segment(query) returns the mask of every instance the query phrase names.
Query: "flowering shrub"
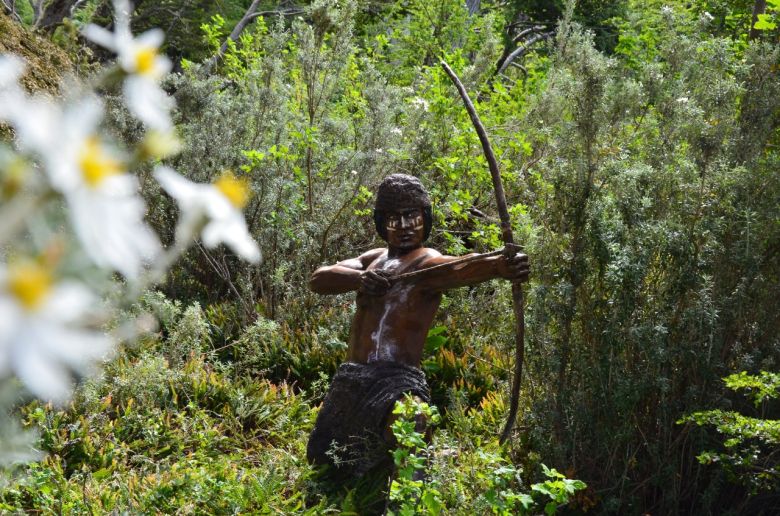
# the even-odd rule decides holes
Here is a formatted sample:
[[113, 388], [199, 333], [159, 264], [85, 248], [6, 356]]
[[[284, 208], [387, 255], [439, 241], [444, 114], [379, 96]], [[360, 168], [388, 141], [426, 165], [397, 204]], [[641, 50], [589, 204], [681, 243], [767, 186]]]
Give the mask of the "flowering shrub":
[[[0, 353], [0, 411], [7, 412], [19, 383], [31, 394], [59, 405], [68, 400], [75, 380], [92, 372], [100, 361], [108, 357], [117, 343], [150, 328], [148, 313], [123, 322], [121, 312], [162, 279], [177, 258], [199, 237], [207, 248], [225, 243], [240, 257], [255, 264], [260, 260], [259, 246], [249, 235], [241, 211], [250, 193], [245, 181], [226, 171], [214, 184], [194, 184], [158, 161], [178, 152], [179, 144], [170, 115], [175, 103], [159, 85], [172, 66], [159, 52], [163, 31], [153, 29], [136, 38], [130, 31], [129, 2], [116, 0], [114, 33], [90, 24], [83, 35], [117, 54], [117, 63], [90, 86], [77, 86], [60, 100], [27, 94], [18, 83], [26, 67], [22, 60], [12, 55], [0, 55], [0, 120], [10, 125], [16, 136], [14, 149], [0, 143], [1, 198], [0, 217]], [[133, 172], [152, 161], [156, 164], [153, 174], [165, 191], [177, 201], [181, 215], [176, 228], [174, 244], [166, 250], [145, 220], [146, 205], [139, 193], [139, 183]], [[121, 81], [124, 103], [145, 129], [144, 138], [133, 148], [127, 148], [101, 127], [106, 108], [96, 91]], [[24, 452], [27, 440], [7, 437], [19, 431], [6, 417], [1, 429], [0, 466], [33, 456]]]

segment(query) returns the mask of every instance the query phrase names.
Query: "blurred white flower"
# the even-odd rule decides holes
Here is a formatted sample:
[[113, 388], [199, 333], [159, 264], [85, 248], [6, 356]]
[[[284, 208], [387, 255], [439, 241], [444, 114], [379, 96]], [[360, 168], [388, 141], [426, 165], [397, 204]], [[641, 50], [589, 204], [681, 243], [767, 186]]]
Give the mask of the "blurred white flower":
[[83, 320], [97, 300], [92, 292], [83, 285], [74, 281], [55, 282], [49, 270], [32, 260], [6, 266], [0, 263], [0, 365], [0, 377], [13, 373], [38, 397], [57, 403], [65, 402], [71, 393], [73, 372], [82, 375], [88, 373], [96, 361], [106, 358], [112, 347], [112, 340], [105, 334], [82, 327]]
[[127, 0], [114, 0], [115, 20], [113, 33], [92, 23], [84, 29], [84, 36], [96, 43], [116, 53], [118, 64], [127, 75], [123, 88], [129, 110], [150, 128], [166, 130], [171, 128], [170, 111], [174, 105], [173, 100], [160, 88], [158, 82], [171, 70], [171, 61], [158, 51], [165, 37], [161, 29], [152, 29], [135, 38], [130, 29], [130, 6]]
[[85, 97], [64, 108], [42, 98], [23, 97], [16, 99], [17, 104], [6, 109], [4, 118], [14, 126], [20, 148], [38, 154], [42, 159], [45, 171], [53, 187], [65, 196], [74, 229], [86, 252], [97, 265], [117, 270], [130, 279], [138, 277], [143, 262], [152, 260], [161, 250], [157, 237], [143, 221], [145, 206], [137, 191], [137, 182], [134, 176], [127, 174], [124, 163], [113, 149], [106, 145], [97, 135], [98, 125], [103, 115], [103, 104], [95, 97]]
[[11, 54], [0, 54], [0, 116], [7, 116], [3, 114], [13, 106], [14, 102], [24, 95], [17, 82], [24, 72], [25, 66], [24, 62], [16, 56]]
[[25, 67], [23, 62], [20, 58], [13, 54], [2, 54], [0, 57], [0, 90], [10, 86], [15, 86], [23, 73]]
[[249, 234], [246, 222], [241, 212], [249, 198], [249, 188], [245, 181], [238, 179], [229, 172], [224, 173], [212, 184], [200, 184], [190, 181], [168, 167], [160, 166], [155, 169], [154, 175], [166, 192], [176, 200], [181, 211], [181, 216], [177, 228], [177, 239], [181, 242], [195, 238], [199, 232], [205, 246], [212, 248], [224, 242], [238, 255], [249, 262], [257, 263], [262, 259], [259, 247]]
[[390, 131], [391, 134], [399, 135], [399, 136], [403, 134], [402, 130], [401, 129], [397, 127], [393, 127]]

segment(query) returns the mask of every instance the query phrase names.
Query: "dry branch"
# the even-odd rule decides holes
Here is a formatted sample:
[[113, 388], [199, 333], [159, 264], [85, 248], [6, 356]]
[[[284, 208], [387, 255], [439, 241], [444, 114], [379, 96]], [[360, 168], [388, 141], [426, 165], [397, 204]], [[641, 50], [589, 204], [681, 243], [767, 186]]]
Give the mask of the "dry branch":
[[285, 16], [292, 16], [304, 13], [303, 9], [295, 8], [284, 10], [260, 11], [256, 11], [260, 0], [254, 0], [241, 19], [232, 30], [230, 34], [220, 47], [217, 53], [204, 63], [204, 70], [207, 74], [215, 66], [224, 55], [228, 48], [230, 42], [235, 43], [248, 25], [259, 17], [264, 16], [276, 15]]

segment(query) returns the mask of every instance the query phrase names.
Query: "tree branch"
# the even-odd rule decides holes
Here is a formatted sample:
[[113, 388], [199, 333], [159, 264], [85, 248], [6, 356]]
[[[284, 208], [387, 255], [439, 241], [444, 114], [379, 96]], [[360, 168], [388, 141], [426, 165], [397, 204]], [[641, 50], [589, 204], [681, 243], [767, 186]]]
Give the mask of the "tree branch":
[[16, 20], [17, 22], [22, 23], [21, 16], [16, 12], [15, 5], [15, 1], [11, 0], [10, 5], [7, 0], [2, 0], [3, 6], [10, 16]]
[[230, 42], [236, 42], [240, 36], [249, 24], [259, 17], [271, 15], [292, 16], [303, 13], [303, 9], [294, 8], [285, 10], [262, 11], [256, 12], [260, 0], [254, 0], [251, 4], [240, 21], [236, 25], [228, 37], [223, 43], [217, 53], [204, 63], [204, 70], [207, 74], [222, 58], [227, 50]]
[[514, 60], [522, 56], [530, 50], [532, 45], [540, 41], [550, 37], [555, 33], [551, 31], [545, 33], [537, 34], [530, 38], [519, 47], [510, 53], [499, 65], [497, 72], [497, 74], [502, 74], [512, 62]]

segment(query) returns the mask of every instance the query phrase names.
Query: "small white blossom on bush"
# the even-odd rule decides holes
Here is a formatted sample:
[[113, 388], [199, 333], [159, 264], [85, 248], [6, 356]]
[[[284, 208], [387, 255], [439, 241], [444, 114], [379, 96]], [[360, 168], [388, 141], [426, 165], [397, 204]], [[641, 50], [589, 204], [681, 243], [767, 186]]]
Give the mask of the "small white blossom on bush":
[[236, 178], [232, 173], [226, 172], [212, 184], [200, 184], [190, 181], [168, 167], [160, 166], [154, 172], [155, 177], [168, 194], [176, 200], [181, 211], [181, 216], [177, 228], [177, 240], [188, 240], [200, 235], [205, 245], [212, 248], [224, 242], [238, 255], [249, 262], [258, 263], [261, 257], [259, 247], [249, 234], [245, 220], [241, 212], [249, 198], [249, 188], [245, 181]]
[[97, 302], [95, 296], [83, 285], [74, 281], [55, 281], [51, 271], [37, 262], [28, 260], [6, 266], [0, 264], [0, 359], [0, 377], [13, 372], [37, 397], [57, 403], [67, 400], [72, 388], [72, 373], [86, 374], [95, 361], [105, 358], [112, 348], [112, 341], [105, 333], [83, 328], [83, 319]]
[[426, 100], [420, 97], [415, 97], [411, 102], [412, 106], [417, 107], [415, 108], [421, 109], [427, 112], [429, 109], [429, 102]]
[[123, 89], [129, 110], [150, 128], [161, 130], [169, 130], [172, 126], [169, 113], [175, 103], [159, 86], [159, 81], [171, 70], [171, 61], [158, 51], [165, 37], [161, 29], [152, 29], [135, 38], [130, 29], [130, 4], [125, 0], [114, 0], [115, 26], [113, 33], [92, 23], [85, 28], [84, 34], [88, 39], [116, 53], [119, 66], [126, 74]]

